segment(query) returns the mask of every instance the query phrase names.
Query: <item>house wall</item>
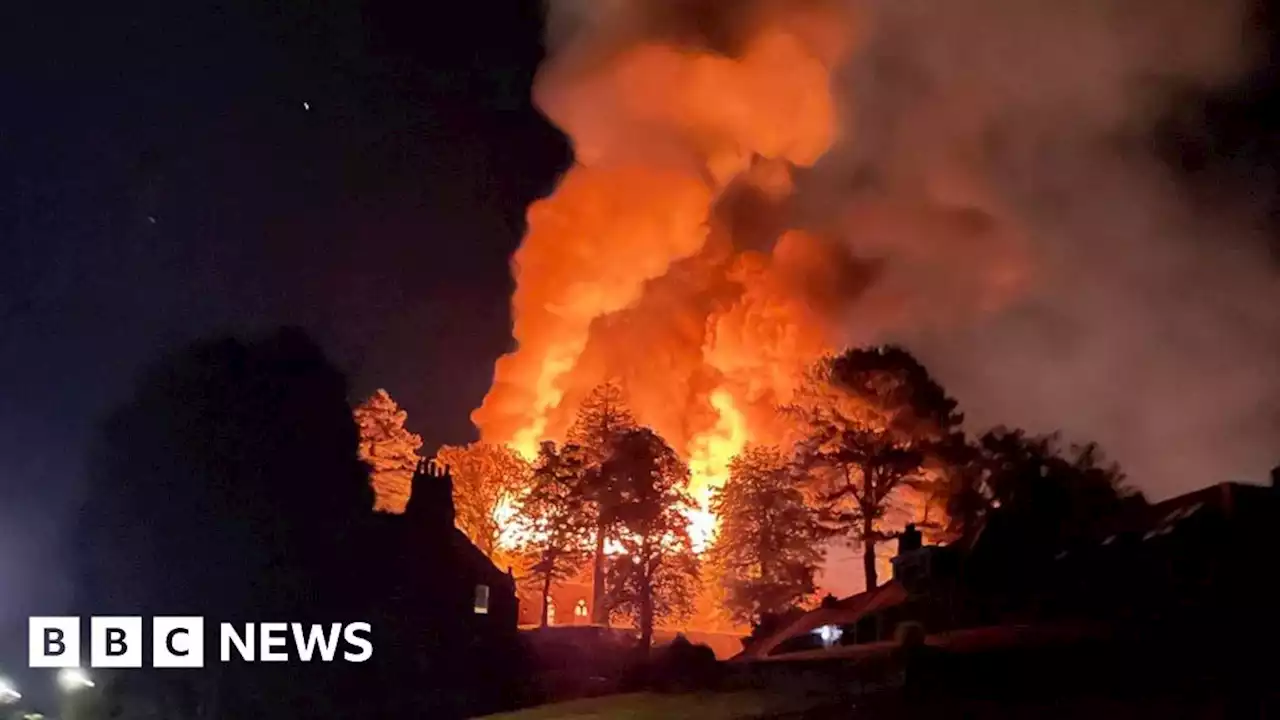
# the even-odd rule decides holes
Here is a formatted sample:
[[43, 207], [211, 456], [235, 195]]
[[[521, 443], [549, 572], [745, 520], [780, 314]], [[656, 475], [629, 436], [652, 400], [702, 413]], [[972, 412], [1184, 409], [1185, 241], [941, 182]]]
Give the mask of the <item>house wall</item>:
[[[519, 678], [523, 676], [521, 645], [517, 631], [518, 609], [514, 579], [498, 568], [453, 525], [451, 479], [447, 473], [420, 468], [414, 479], [413, 492], [405, 514], [384, 519], [386, 555], [370, 559], [385, 590], [374, 617], [377, 651], [368, 669], [371, 675], [369, 693], [390, 704], [374, 713], [379, 717], [406, 716], [468, 717], [511, 708], [520, 694]], [[487, 588], [487, 604], [477, 607], [477, 590], [480, 585]]]
[[[573, 581], [553, 584], [550, 592], [554, 613], [549, 624], [558, 626], [567, 625], [590, 625], [592, 590], [590, 583]], [[536, 589], [522, 587], [520, 595], [519, 624], [523, 626], [541, 625], [542, 602]]]

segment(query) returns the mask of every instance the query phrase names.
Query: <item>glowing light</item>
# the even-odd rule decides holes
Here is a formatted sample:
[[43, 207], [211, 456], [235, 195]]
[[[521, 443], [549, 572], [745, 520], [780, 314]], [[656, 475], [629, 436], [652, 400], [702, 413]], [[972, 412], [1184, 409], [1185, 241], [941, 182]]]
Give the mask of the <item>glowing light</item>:
[[504, 495], [498, 502], [493, 511], [493, 518], [498, 529], [497, 545], [502, 550], [514, 550], [525, 546], [538, 537], [527, 524], [520, 521], [519, 514], [519, 504], [516, 498], [510, 495]]
[[839, 626], [831, 625], [825, 625], [811, 631], [821, 639], [824, 648], [830, 648], [839, 641], [843, 634], [843, 630]]
[[96, 686], [85, 671], [79, 668], [65, 668], [60, 670], [57, 676], [57, 681], [59, 685], [64, 691], [71, 692], [86, 688], [91, 688]]
[[23, 697], [16, 689], [11, 681], [6, 678], [0, 678], [0, 704], [4, 704], [16, 702]]

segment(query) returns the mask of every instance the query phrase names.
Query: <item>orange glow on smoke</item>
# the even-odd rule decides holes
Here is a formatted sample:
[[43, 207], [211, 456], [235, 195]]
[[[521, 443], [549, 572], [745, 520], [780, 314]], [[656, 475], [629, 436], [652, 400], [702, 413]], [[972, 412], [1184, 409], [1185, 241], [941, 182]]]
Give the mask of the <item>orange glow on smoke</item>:
[[774, 407], [789, 397], [801, 368], [835, 345], [841, 295], [857, 287], [826, 239], [789, 229], [787, 205], [795, 169], [813, 165], [836, 140], [836, 108], [830, 89], [831, 73], [850, 41], [847, 19], [830, 17], [814, 3], [778, 4], [770, 18], [759, 19], [734, 56], [653, 41], [639, 42], [602, 54], [588, 43], [559, 49], [542, 69], [534, 93], [540, 107], [573, 141], [576, 161], [551, 195], [528, 208], [528, 232], [511, 263], [516, 286], [512, 304], [516, 350], [497, 360], [492, 388], [472, 417], [486, 442], [506, 443], [531, 460], [541, 440], [562, 440], [581, 399], [601, 381], [620, 380], [637, 419], [661, 433], [691, 466], [691, 493], [699, 506], [690, 519], [696, 547], [704, 548], [716, 532], [709, 499], [727, 478], [729, 461], [749, 442], [775, 442], [783, 436]]

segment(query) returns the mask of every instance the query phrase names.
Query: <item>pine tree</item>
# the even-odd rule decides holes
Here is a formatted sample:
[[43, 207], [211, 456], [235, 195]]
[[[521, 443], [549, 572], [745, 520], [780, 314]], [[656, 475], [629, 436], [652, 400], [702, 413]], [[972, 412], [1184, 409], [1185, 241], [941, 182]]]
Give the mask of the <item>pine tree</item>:
[[602, 475], [608, 478], [616, 497], [613, 513], [618, 525], [617, 539], [624, 551], [609, 561], [607, 606], [611, 614], [630, 617], [640, 628], [641, 646], [647, 649], [651, 644], [655, 623], [666, 619], [686, 618], [692, 614], [698, 588], [698, 563], [688, 531], [688, 511], [695, 505], [687, 492], [689, 471], [687, 466], [661, 437], [647, 427], [626, 431], [615, 441], [613, 453], [602, 465]]
[[614, 381], [608, 381], [595, 387], [581, 403], [574, 421], [567, 434], [567, 441], [581, 448], [587, 463], [598, 465], [609, 457], [613, 443], [621, 433], [637, 428], [637, 421], [627, 405], [626, 397], [621, 385]]
[[504, 550], [504, 527], [509, 526], [514, 518], [519, 500], [528, 489], [531, 469], [528, 463], [513, 450], [505, 446], [488, 443], [473, 443], [465, 446], [445, 446], [438, 451], [436, 457], [439, 462], [449, 467], [453, 480], [453, 493], [455, 508], [455, 524], [474, 544], [492, 560], [496, 560], [500, 551]]
[[862, 547], [866, 588], [877, 587], [876, 544], [890, 537], [880, 525], [885, 514], [898, 499], [900, 490], [924, 477], [928, 461], [953, 439], [963, 418], [956, 410], [957, 405], [914, 357], [901, 348], [891, 347], [852, 350], [820, 360], [810, 371], [787, 412], [802, 421], [805, 436], [797, 446], [799, 460], [814, 477], [815, 495], [824, 508], [827, 526], [843, 532]]
[[790, 461], [775, 447], [748, 446], [730, 463], [730, 478], [713, 499], [713, 508], [720, 520], [719, 532], [708, 558], [720, 577], [726, 608], [735, 622], [757, 625], [766, 614], [782, 614], [815, 592], [814, 575], [823, 558], [823, 543], [829, 534], [822, 527], [797, 484]]
[[592, 575], [593, 591], [592, 622], [599, 625], [607, 624], [605, 541], [614, 522], [612, 515], [612, 492], [608, 479], [601, 471], [603, 464], [608, 460], [619, 437], [638, 426], [626, 404], [624, 392], [619, 384], [611, 381], [595, 387], [581, 405], [568, 434], [568, 441], [581, 449], [585, 463], [582, 491], [595, 506], [596, 514]]
[[553, 582], [573, 577], [589, 554], [595, 527], [594, 515], [580, 490], [583, 474], [584, 461], [580, 448], [571, 444], [558, 449], [553, 442], [544, 442], [532, 471], [532, 483], [529, 491], [520, 504], [519, 520], [528, 530], [529, 541], [523, 557], [528, 570], [524, 578], [527, 583], [537, 588], [542, 604], [541, 625], [548, 625], [548, 600]]
[[404, 428], [407, 416], [384, 389], [380, 389], [353, 411], [360, 433], [359, 457], [370, 466], [370, 481], [375, 493], [374, 511], [403, 514], [409, 500], [412, 477], [419, 460], [418, 451], [422, 444], [422, 438]]

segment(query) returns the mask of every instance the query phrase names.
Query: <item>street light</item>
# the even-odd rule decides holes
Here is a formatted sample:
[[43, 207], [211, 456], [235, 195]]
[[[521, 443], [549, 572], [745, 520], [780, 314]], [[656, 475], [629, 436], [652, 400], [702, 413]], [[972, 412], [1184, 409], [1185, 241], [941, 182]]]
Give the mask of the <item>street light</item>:
[[21, 699], [22, 695], [16, 689], [11, 681], [6, 678], [0, 677], [0, 705], [14, 703]]
[[74, 692], [81, 689], [94, 687], [94, 683], [90, 678], [87, 673], [79, 668], [65, 668], [58, 672], [57, 680], [60, 687], [67, 692]]

